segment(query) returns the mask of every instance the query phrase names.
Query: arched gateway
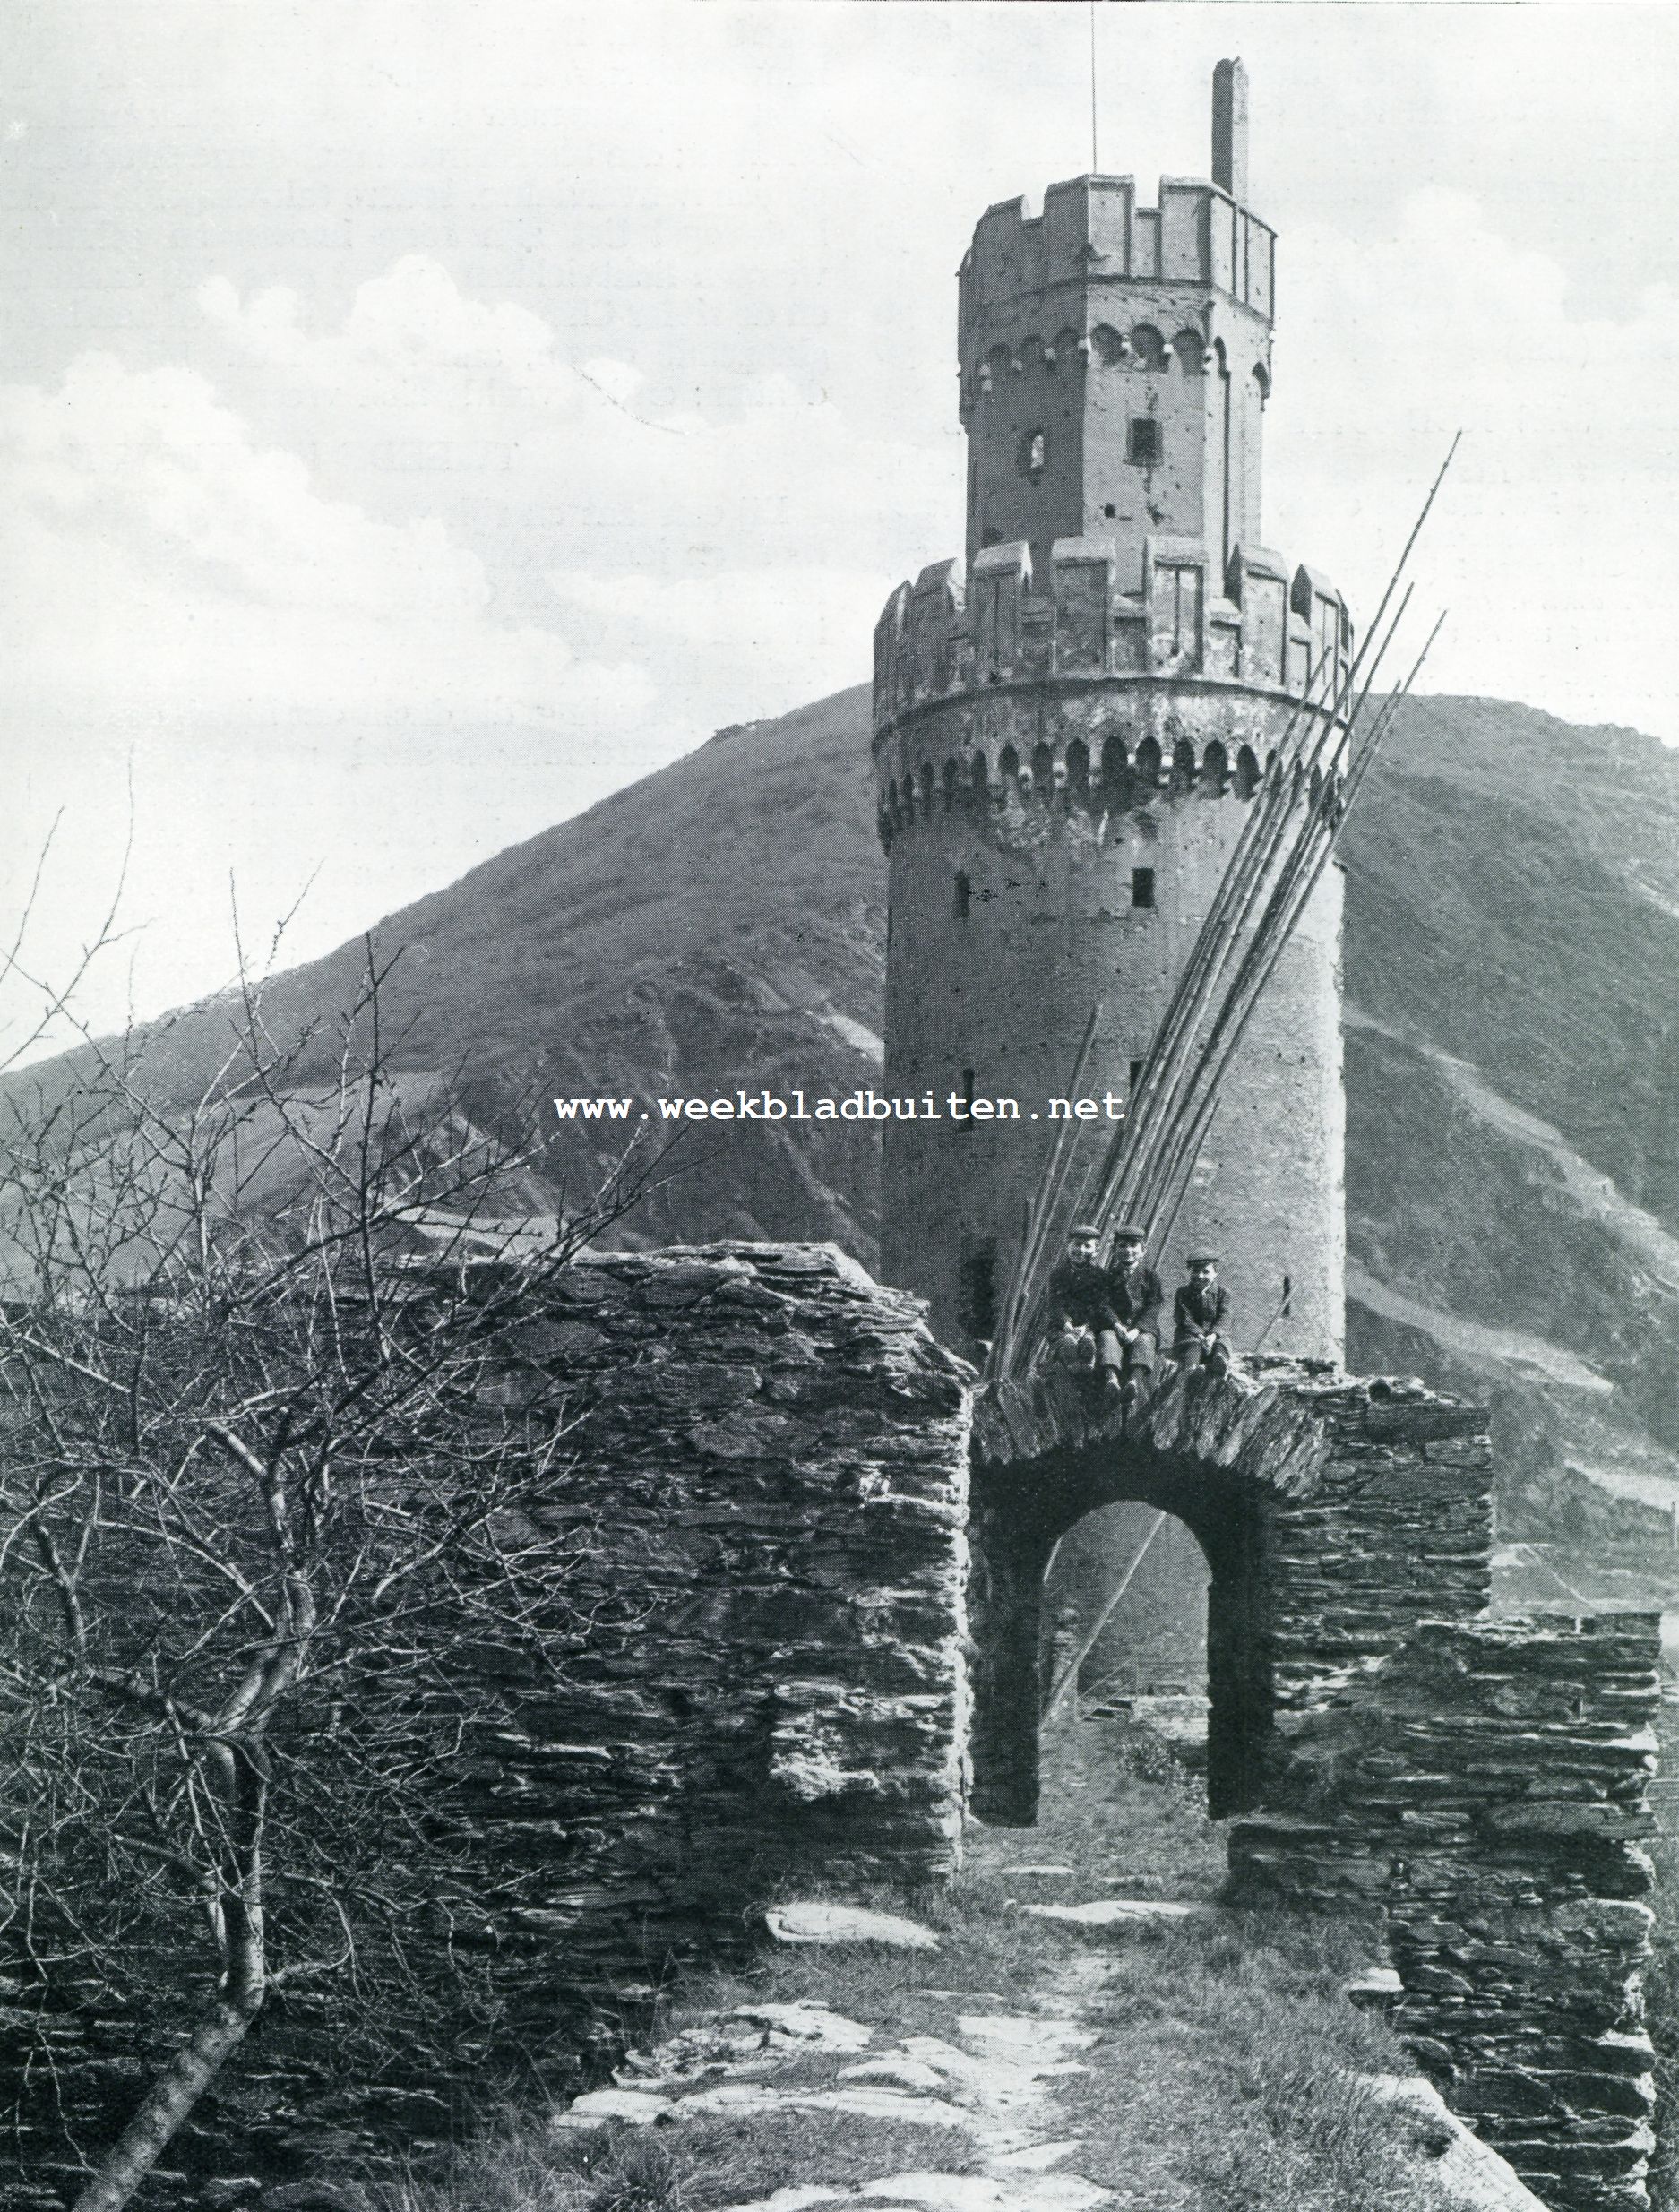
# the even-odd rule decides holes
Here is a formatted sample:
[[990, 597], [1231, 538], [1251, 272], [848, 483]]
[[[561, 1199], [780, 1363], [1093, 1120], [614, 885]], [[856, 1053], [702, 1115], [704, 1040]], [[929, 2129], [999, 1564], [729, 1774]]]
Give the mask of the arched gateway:
[[1215, 1817], [1252, 1811], [1270, 1802], [1291, 1728], [1404, 1642], [1420, 1620], [1469, 1622], [1488, 1602], [1493, 1462], [1483, 1411], [1390, 1381], [1353, 1380], [1335, 1370], [1277, 1360], [1222, 1381], [1192, 1383], [1174, 1373], [1129, 1424], [1096, 1413], [1079, 1378], [1056, 1374], [1023, 1387], [1001, 1382], [981, 1395], [974, 1415], [969, 1622], [974, 1654], [973, 1806], [984, 1820], [1029, 1824], [1037, 1810], [1042, 1600], [1046, 1569], [1055, 1541], [1092, 1510], [1138, 1501], [1173, 1514], [1193, 1532], [1208, 1561], [1209, 1798]]

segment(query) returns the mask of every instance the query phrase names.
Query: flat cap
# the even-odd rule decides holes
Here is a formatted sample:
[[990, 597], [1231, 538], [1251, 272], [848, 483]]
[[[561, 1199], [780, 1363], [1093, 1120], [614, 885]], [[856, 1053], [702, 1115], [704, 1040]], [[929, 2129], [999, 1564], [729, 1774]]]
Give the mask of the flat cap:
[[1220, 1257], [1218, 1252], [1210, 1251], [1192, 1252], [1187, 1257], [1186, 1263], [1191, 1268], [1204, 1265], [1218, 1265]]
[[1068, 1241], [1081, 1240], [1099, 1241], [1100, 1232], [1097, 1225], [1087, 1222], [1076, 1222], [1068, 1230]]
[[1124, 1224], [1115, 1233], [1115, 1244], [1146, 1244], [1148, 1240], [1143, 1229], [1133, 1224]]

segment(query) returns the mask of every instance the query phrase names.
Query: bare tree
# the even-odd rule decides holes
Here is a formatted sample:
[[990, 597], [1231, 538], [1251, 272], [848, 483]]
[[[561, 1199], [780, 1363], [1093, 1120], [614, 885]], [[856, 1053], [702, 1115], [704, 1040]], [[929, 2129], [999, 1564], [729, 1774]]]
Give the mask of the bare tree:
[[143, 2015], [157, 2065], [116, 2141], [90, 2148], [78, 2212], [116, 2212], [151, 2170], [276, 1991], [312, 1977], [344, 1976], [366, 2009], [378, 1979], [406, 1973], [418, 1868], [447, 1846], [437, 1783], [469, 1718], [471, 1691], [456, 1658], [474, 1637], [526, 1638], [550, 1665], [575, 1558], [532, 1518], [566, 1473], [564, 1381], [535, 1372], [507, 1388], [512, 1343], [557, 1272], [648, 1187], [657, 1170], [633, 1151], [577, 1211], [541, 1218], [531, 1144], [476, 1128], [443, 1086], [392, 1073], [380, 1013], [383, 971], [370, 951], [360, 995], [331, 1030], [277, 1045], [254, 989], [230, 1003], [228, 1060], [190, 1106], [158, 1104], [132, 1051], [90, 1048], [77, 1088], [54, 1100], [12, 1083], [0, 1176], [0, 1836], [14, 1869], [7, 1928], [19, 1956]]

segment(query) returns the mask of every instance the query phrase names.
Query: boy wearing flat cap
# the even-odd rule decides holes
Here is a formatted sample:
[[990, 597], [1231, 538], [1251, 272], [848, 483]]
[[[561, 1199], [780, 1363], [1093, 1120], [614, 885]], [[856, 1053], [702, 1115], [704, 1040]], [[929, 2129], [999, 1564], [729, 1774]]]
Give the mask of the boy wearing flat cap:
[[1127, 1411], [1137, 1404], [1154, 1371], [1159, 1336], [1163, 1291], [1158, 1275], [1145, 1263], [1146, 1237], [1141, 1228], [1126, 1223], [1115, 1233], [1114, 1254], [1106, 1277], [1107, 1299], [1115, 1318], [1115, 1334], [1122, 1350], [1124, 1368], [1122, 1397]]
[[1122, 1392], [1123, 1353], [1117, 1330], [1118, 1322], [1109, 1297], [1107, 1274], [1097, 1258], [1100, 1234], [1095, 1225], [1079, 1222], [1069, 1232], [1066, 1253], [1051, 1273], [1047, 1291], [1053, 1356], [1063, 1366], [1096, 1366], [1105, 1398], [1118, 1399]]
[[1198, 1371], [1211, 1378], [1220, 1377], [1228, 1373], [1232, 1354], [1227, 1332], [1231, 1311], [1228, 1293], [1218, 1279], [1218, 1254], [1208, 1252], [1192, 1253], [1187, 1261], [1190, 1280], [1175, 1293], [1173, 1355], [1186, 1371]]

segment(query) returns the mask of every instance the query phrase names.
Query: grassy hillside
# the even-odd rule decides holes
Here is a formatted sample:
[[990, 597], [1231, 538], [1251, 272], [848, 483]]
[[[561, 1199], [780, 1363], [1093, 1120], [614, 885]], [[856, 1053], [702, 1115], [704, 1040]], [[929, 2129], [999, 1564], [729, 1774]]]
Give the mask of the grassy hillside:
[[1424, 700], [1406, 717], [1348, 839], [1348, 1229], [1356, 1272], [1349, 1350], [1356, 1364], [1401, 1367], [1492, 1396], [1542, 1502], [1546, 1467], [1579, 1466], [1626, 1494], [1669, 1495], [1679, 1435], [1674, 1356], [1679, 1336], [1679, 757], [1636, 732], [1576, 728], [1534, 710], [1484, 701]]
[[[1412, 703], [1347, 838], [1351, 1351], [1355, 1364], [1413, 1372], [1491, 1397], [1529, 1476], [1527, 1502], [1544, 1523], [1584, 1510], [1562, 1472], [1570, 1462], [1656, 1502], [1679, 1493], [1679, 1396], [1673, 1373], [1679, 1286], [1679, 756], [1626, 729], [1582, 729], [1502, 701], [1435, 698]], [[461, 1080], [470, 1109], [492, 1120], [529, 1078], [546, 1094], [722, 1092], [744, 1084], [843, 1092], [877, 1070], [884, 938], [884, 869], [872, 822], [866, 691], [858, 687], [774, 721], [742, 727], [377, 925], [379, 946], [401, 952], [384, 1004], [400, 1068]], [[831, 1236], [871, 1261], [877, 1221], [875, 1146], [868, 1130], [828, 1123], [795, 1130], [711, 1127], [685, 1140], [684, 1171], [624, 1230], [636, 1242], [754, 1235]], [[186, 1097], [224, 1052], [232, 1016], [214, 1003], [177, 1015], [151, 1038], [147, 1080], [159, 1097]], [[364, 954], [353, 944], [270, 986], [265, 1011], [277, 1036], [349, 1000]], [[607, 1155], [600, 1136], [555, 1134], [548, 1169], [575, 1184]], [[34, 1073], [34, 1082], [73, 1080], [72, 1061]]]

